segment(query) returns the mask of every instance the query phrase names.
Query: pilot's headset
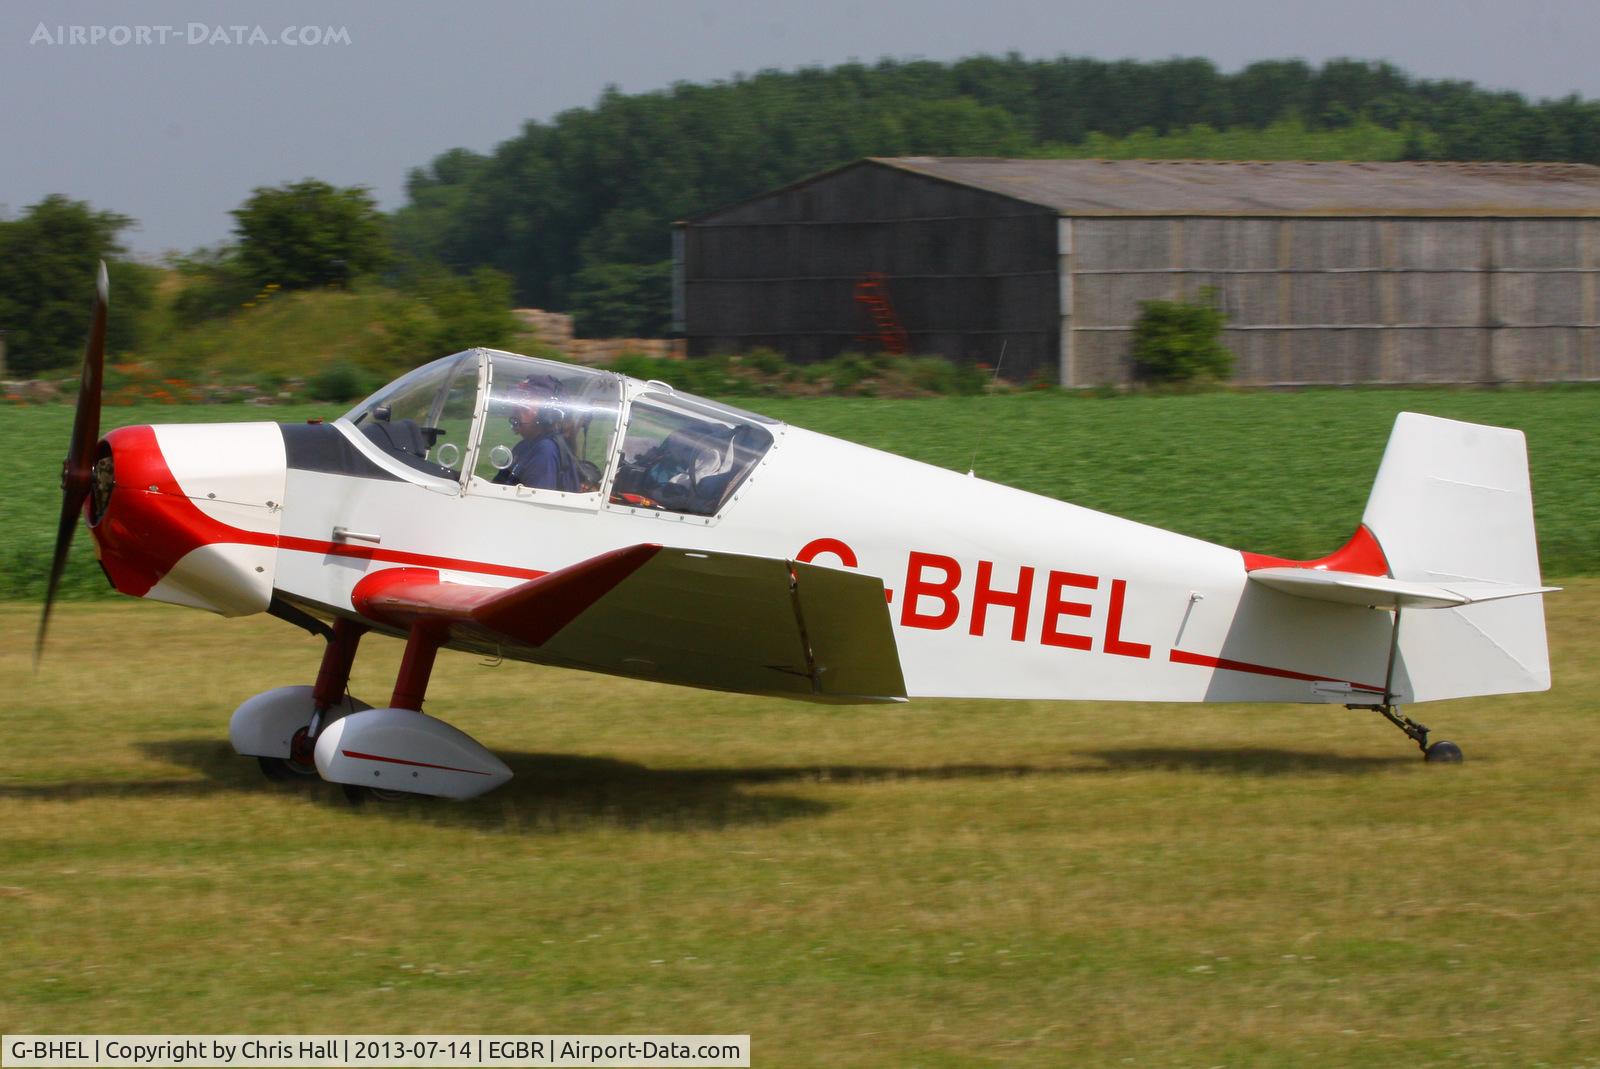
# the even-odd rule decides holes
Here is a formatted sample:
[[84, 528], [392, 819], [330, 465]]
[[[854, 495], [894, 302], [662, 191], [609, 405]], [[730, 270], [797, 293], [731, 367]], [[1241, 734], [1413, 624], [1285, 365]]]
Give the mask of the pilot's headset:
[[548, 374], [535, 374], [512, 386], [508, 397], [515, 408], [536, 406], [536, 425], [548, 428], [559, 427], [568, 417], [564, 388], [558, 379]]

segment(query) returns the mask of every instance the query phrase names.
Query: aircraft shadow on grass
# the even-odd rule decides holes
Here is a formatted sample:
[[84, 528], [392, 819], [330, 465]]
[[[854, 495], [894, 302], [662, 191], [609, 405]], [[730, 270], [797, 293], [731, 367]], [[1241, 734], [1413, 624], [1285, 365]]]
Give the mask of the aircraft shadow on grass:
[[1300, 751], [1271, 748], [1130, 748], [1092, 751], [1087, 754], [1104, 762], [1107, 767], [1101, 771], [1191, 771], [1260, 776], [1316, 774], [1356, 775], [1414, 766], [1418, 763], [1415, 755], [1353, 756], [1310, 751]]
[[[553, 833], [596, 825], [652, 829], [714, 829], [816, 817], [837, 808], [837, 803], [746, 788], [788, 784], [837, 784], [1093, 775], [1134, 772], [1194, 771], [1243, 776], [1326, 774], [1358, 775], [1417, 765], [1415, 758], [1402, 756], [1351, 756], [1279, 749], [1217, 748], [1131, 748], [1085, 752], [1102, 764], [1054, 766], [962, 764], [921, 767], [863, 766], [761, 766], [730, 768], [655, 768], [611, 758], [568, 754], [503, 753], [515, 776], [505, 787], [489, 796], [460, 804], [421, 798], [392, 803], [370, 801], [367, 813], [522, 834]], [[226, 743], [191, 738], [139, 744], [152, 760], [177, 763], [202, 774], [200, 778], [129, 781], [84, 781], [39, 785], [0, 785], [0, 798], [72, 801], [91, 798], [202, 798], [228, 792], [302, 792], [308, 797], [344, 803], [339, 787], [310, 778], [304, 783], [277, 784], [262, 778], [251, 761], [241, 760]]]

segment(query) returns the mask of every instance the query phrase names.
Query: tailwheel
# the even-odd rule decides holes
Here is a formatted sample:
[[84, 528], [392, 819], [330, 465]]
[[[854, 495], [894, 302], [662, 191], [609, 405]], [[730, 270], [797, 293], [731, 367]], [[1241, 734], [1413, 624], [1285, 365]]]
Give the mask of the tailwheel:
[[1374, 707], [1378, 713], [1397, 727], [1418, 745], [1424, 756], [1425, 761], [1432, 763], [1461, 763], [1464, 757], [1459, 746], [1445, 739], [1429, 744], [1429, 729], [1401, 712], [1397, 706], [1386, 704]]
[[1440, 740], [1429, 745], [1429, 728], [1403, 713], [1393, 700], [1396, 695], [1394, 687], [1395, 668], [1398, 660], [1401, 616], [1401, 608], [1395, 607], [1391, 635], [1388, 670], [1385, 681], [1383, 703], [1371, 707], [1417, 744], [1427, 763], [1458, 764], [1464, 760], [1461, 748], [1451, 741]]
[[1459, 746], [1447, 740], [1441, 740], [1428, 746], [1424, 751], [1425, 761], [1432, 763], [1462, 763], [1464, 756]]

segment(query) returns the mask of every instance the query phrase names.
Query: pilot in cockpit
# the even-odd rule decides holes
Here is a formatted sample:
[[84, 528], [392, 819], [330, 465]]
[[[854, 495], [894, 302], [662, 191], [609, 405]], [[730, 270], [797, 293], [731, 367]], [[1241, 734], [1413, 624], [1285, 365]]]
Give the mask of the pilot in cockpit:
[[521, 440], [512, 448], [511, 462], [495, 476], [493, 482], [577, 493], [581, 488], [579, 465], [567, 436], [568, 415], [565, 404], [565, 392], [560, 382], [551, 375], [535, 374], [513, 386], [506, 397], [510, 403], [509, 422]]

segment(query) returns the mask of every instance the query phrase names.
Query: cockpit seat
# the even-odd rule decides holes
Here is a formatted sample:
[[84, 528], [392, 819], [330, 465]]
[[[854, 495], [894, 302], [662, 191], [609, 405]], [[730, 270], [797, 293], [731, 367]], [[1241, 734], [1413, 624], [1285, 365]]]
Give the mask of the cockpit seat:
[[696, 511], [709, 515], [721, 510], [731, 485], [739, 480], [750, 466], [763, 455], [770, 438], [749, 425], [741, 425], [733, 429], [722, 450], [717, 469], [712, 473], [699, 478], [696, 488]]
[[361, 429], [365, 435], [383, 450], [390, 453], [404, 452], [420, 459], [426, 459], [428, 451], [422, 432], [415, 420], [403, 419], [398, 421], [374, 420], [364, 422]]
[[458, 478], [458, 471], [429, 459], [430, 445], [444, 432], [434, 427], [423, 428], [413, 419], [365, 421], [359, 426], [363, 433], [382, 450], [413, 468], [441, 478]]

